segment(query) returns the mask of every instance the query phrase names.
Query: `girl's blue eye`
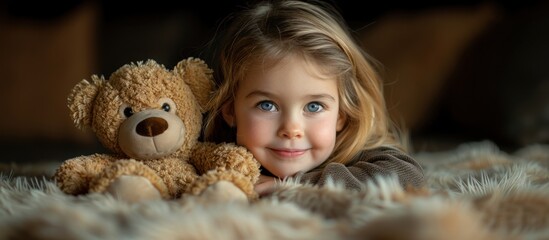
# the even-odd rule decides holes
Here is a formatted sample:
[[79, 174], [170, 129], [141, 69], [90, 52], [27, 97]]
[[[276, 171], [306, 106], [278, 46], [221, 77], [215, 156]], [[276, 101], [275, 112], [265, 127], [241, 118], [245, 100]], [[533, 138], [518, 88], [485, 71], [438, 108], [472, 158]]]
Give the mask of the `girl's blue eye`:
[[306, 111], [309, 112], [319, 112], [323, 110], [323, 109], [322, 105], [316, 102], [311, 102], [306, 105]]
[[275, 106], [272, 102], [268, 101], [263, 101], [259, 103], [258, 106], [261, 110], [268, 111], [276, 111], [276, 107]]

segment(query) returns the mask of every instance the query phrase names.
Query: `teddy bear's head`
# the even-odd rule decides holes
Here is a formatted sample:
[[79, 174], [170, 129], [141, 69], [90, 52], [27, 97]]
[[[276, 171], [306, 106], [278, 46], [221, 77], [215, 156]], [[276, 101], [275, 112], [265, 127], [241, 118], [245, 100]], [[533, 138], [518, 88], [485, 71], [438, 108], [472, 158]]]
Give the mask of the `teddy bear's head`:
[[91, 81], [83, 80], [74, 87], [68, 99], [68, 105], [73, 119], [77, 127], [81, 128], [90, 127], [104, 146], [114, 152], [138, 159], [152, 159], [175, 155], [179, 157], [187, 157], [192, 146], [198, 141], [202, 122], [202, 114], [213, 86], [211, 80], [212, 72], [202, 60], [190, 58], [178, 63], [173, 70], [169, 70], [152, 60], [124, 65], [110, 75], [109, 79], [95, 75], [91, 76]]

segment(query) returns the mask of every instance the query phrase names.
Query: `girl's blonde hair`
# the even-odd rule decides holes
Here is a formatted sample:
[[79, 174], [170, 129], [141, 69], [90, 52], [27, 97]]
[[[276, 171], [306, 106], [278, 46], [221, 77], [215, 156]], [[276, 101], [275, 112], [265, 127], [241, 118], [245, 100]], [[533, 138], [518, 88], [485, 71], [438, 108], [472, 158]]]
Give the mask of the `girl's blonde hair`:
[[219, 142], [235, 141], [236, 134], [225, 124], [221, 115], [221, 109], [224, 104], [232, 104], [239, 81], [245, 77], [249, 69], [271, 61], [275, 62], [291, 54], [297, 54], [321, 67], [337, 79], [340, 102], [340, 114], [346, 117], [346, 123], [341, 131], [337, 134], [335, 148], [328, 162], [338, 162], [345, 163], [351, 161], [360, 151], [386, 145], [403, 149], [396, 139], [396, 129], [390, 120], [387, 112], [380, 78], [370, 61], [373, 61], [353, 39], [342, 17], [331, 7], [321, 2], [312, 3], [291, 0], [259, 2], [254, 8], [245, 9], [236, 15], [221, 42], [219, 52], [214, 59], [218, 61], [215, 70], [218, 87], [209, 104], [210, 115], [206, 118], [205, 140]]

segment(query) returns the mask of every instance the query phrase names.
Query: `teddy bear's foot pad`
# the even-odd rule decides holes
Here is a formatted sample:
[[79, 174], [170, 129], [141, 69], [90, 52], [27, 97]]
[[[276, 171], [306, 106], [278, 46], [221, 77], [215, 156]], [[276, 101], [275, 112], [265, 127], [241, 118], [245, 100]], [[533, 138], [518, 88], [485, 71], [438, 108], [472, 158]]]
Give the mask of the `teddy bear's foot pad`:
[[111, 194], [116, 198], [127, 202], [134, 203], [150, 200], [156, 200], [161, 199], [160, 193], [152, 184], [149, 180], [141, 176], [131, 176], [125, 175], [119, 177], [112, 183], [107, 187], [106, 192]]
[[229, 201], [239, 201], [246, 202], [248, 201], [247, 197], [243, 191], [232, 183], [227, 181], [220, 181], [205, 189], [201, 194], [201, 197], [205, 198], [209, 201], [218, 201], [222, 202]]

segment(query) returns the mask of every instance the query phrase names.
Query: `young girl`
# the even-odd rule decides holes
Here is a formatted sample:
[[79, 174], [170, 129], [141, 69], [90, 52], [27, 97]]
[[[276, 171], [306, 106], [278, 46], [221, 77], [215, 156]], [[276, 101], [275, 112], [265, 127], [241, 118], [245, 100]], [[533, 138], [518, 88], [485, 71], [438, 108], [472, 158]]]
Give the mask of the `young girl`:
[[342, 183], [349, 189], [359, 189], [365, 181], [372, 180], [375, 175], [397, 175], [402, 186], [421, 186], [424, 182], [422, 170], [418, 163], [405, 153], [387, 113], [382, 90], [382, 82], [365, 54], [352, 38], [341, 16], [332, 8], [320, 2], [310, 2], [285, 0], [261, 2], [234, 15], [215, 56], [218, 65], [214, 66], [218, 87], [212, 99], [205, 129], [205, 140], [217, 142], [233, 142], [246, 147], [252, 152], [263, 168], [260, 180], [256, 185], [256, 190], [261, 196], [272, 191], [276, 178], [299, 177], [300, 181], [321, 185], [329, 178]]

